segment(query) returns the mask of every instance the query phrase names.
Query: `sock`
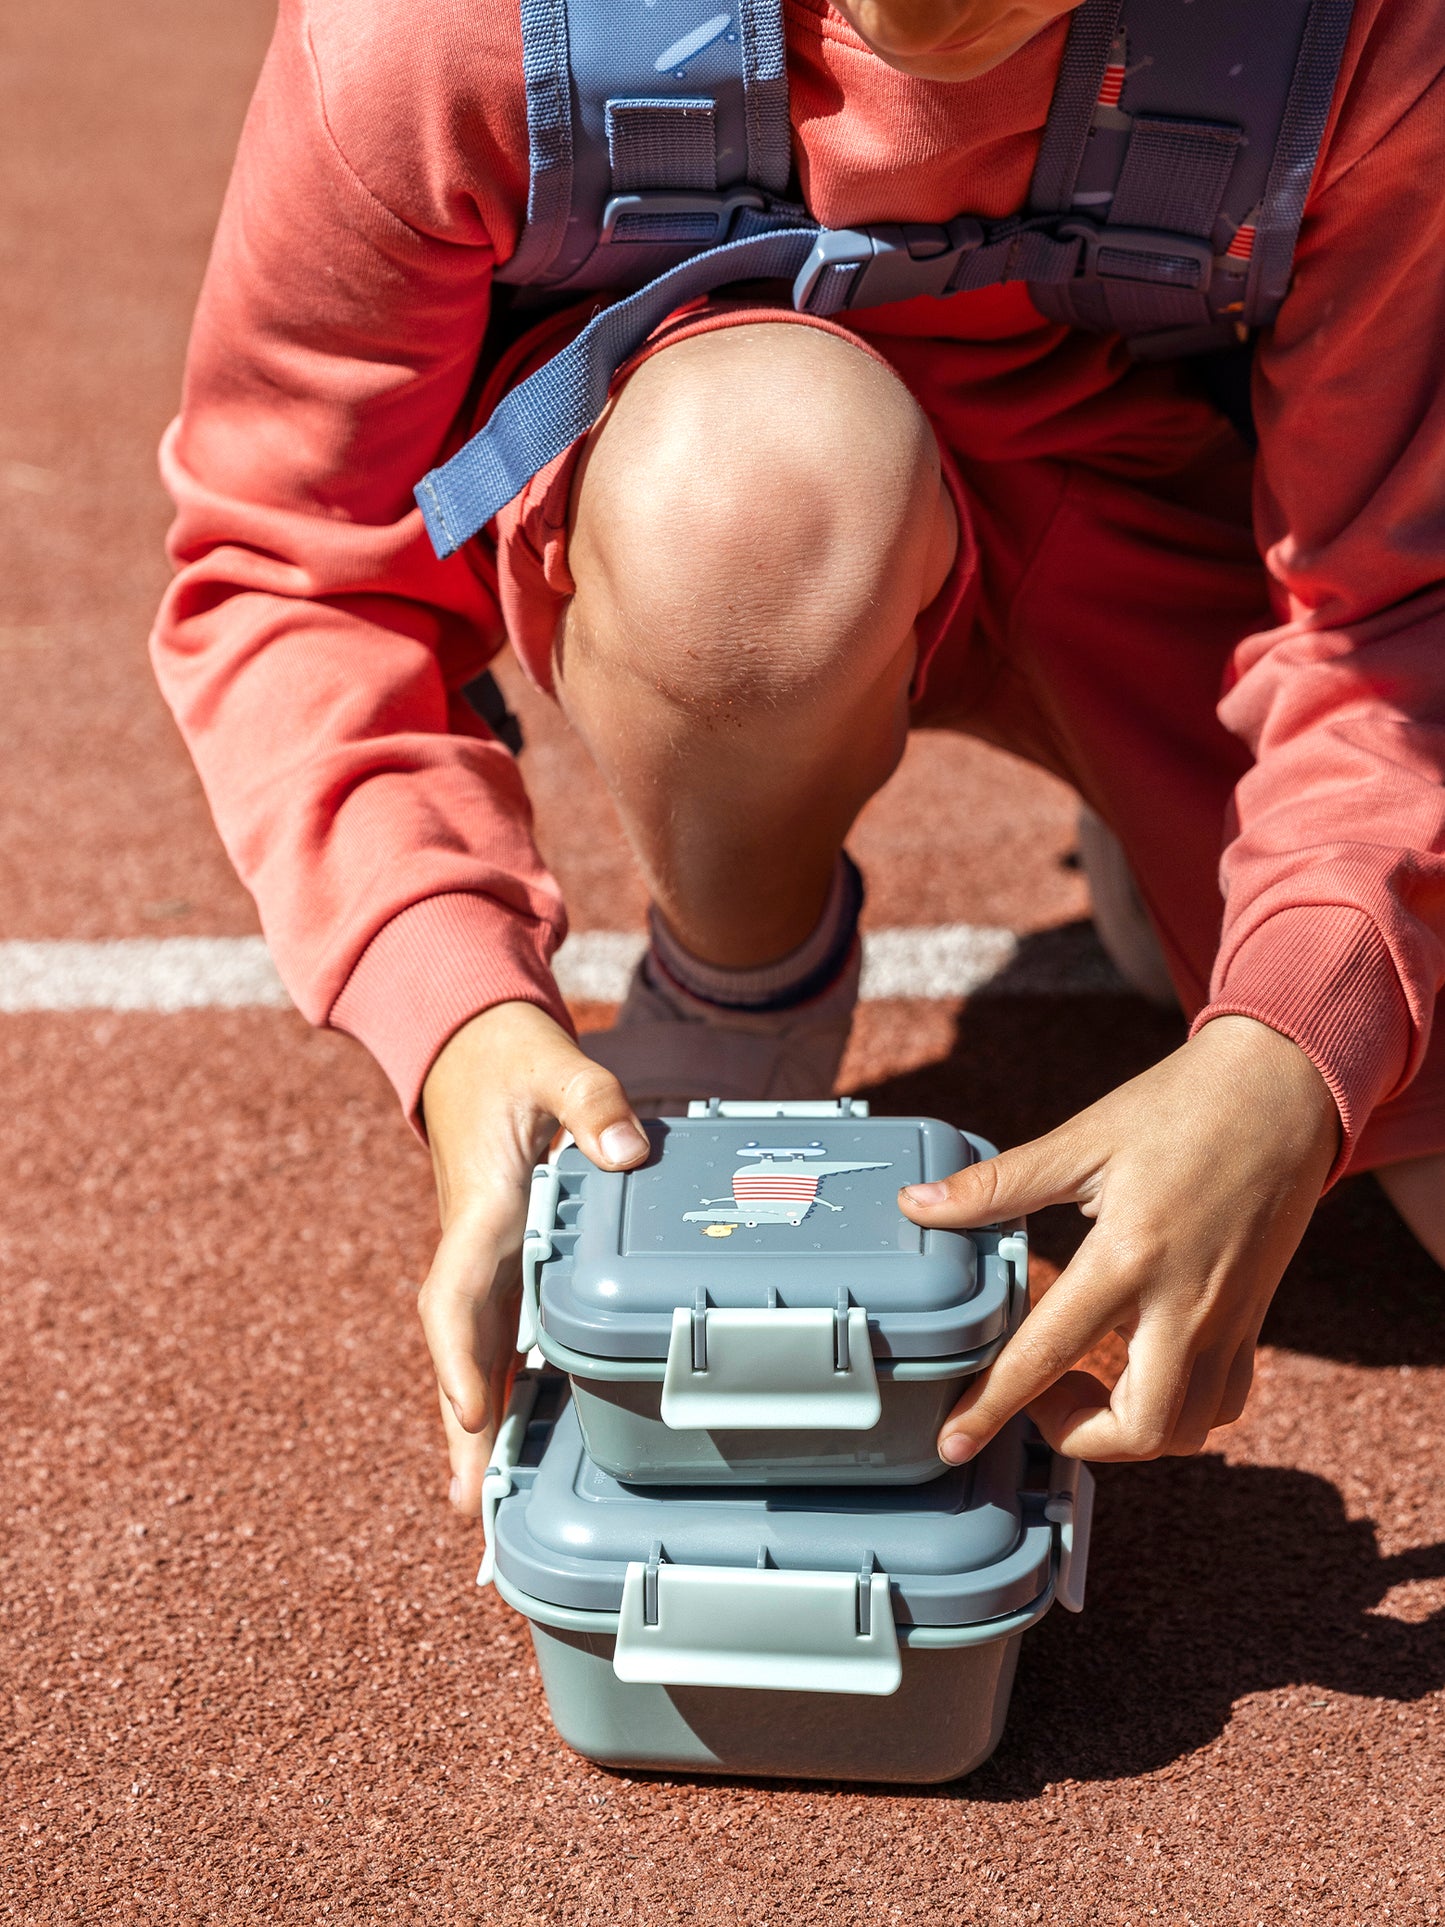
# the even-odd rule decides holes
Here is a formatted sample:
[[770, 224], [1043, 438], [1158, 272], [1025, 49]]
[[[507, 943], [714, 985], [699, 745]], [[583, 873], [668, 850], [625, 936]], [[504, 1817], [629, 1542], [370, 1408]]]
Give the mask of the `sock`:
[[682, 946], [653, 908], [649, 914], [651, 941], [645, 968], [655, 987], [666, 987], [666, 979], [698, 1000], [728, 1009], [762, 1012], [785, 1010], [814, 998], [830, 987], [847, 964], [855, 942], [864, 893], [862, 875], [846, 852], [840, 852], [822, 915], [812, 933], [790, 953], [769, 964], [741, 969], [720, 967], [696, 958]]

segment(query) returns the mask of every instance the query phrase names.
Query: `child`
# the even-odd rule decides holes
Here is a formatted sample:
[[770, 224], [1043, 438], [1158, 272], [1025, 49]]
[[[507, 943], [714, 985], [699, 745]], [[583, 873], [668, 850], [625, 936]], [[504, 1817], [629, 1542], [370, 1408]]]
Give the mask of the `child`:
[[[1325, 1183], [1373, 1166], [1421, 1239], [1445, 1263], [1445, 1040], [1431, 1025], [1445, 970], [1445, 437], [1445, 0], [1359, 0], [1283, 309], [1255, 356], [1258, 461], [1181, 367], [1132, 361], [1119, 340], [1046, 321], [1019, 283], [818, 319], [795, 314], [777, 289], [732, 289], [673, 316], [620, 376], [598, 428], [524, 487], [481, 540], [438, 563], [412, 504], [412, 484], [581, 325], [585, 303], [485, 346], [491, 269], [514, 249], [527, 202], [528, 153], [518, 12], [511, 0], [426, 0], [403, 16], [364, 0], [283, 0], [197, 316], [182, 414], [164, 442], [178, 572], [153, 640], [158, 672], [296, 1002], [373, 1050], [432, 1146], [444, 1232], [420, 1301], [451, 1449], [453, 1503], [474, 1513], [510, 1346], [527, 1174], [558, 1120], [613, 1169], [644, 1154], [636, 1113], [690, 1094], [815, 1096], [832, 1086], [856, 993], [859, 880], [840, 848], [857, 809], [891, 774], [911, 722], [967, 729], [1063, 775], [1121, 840], [1194, 1030], [1180, 1051], [1044, 1138], [901, 1200], [919, 1223], [966, 1226], [1073, 1199], [1096, 1221], [1076, 1258], [941, 1434], [942, 1456], [962, 1460], [1025, 1403], [1057, 1448], [1097, 1459], [1191, 1451], [1244, 1405], [1261, 1317]], [[1023, 205], [1069, 25], [1065, 0], [785, 0], [793, 153], [808, 207], [825, 224], [1006, 216]], [[577, 1046], [549, 969], [564, 911], [532, 848], [518, 768], [458, 694], [505, 641], [565, 710], [607, 780], [653, 898], [652, 945], [613, 1033], [590, 1055]], [[1109, 1330], [1126, 1336], [1129, 1365], [1112, 1389], [1070, 1368]]]

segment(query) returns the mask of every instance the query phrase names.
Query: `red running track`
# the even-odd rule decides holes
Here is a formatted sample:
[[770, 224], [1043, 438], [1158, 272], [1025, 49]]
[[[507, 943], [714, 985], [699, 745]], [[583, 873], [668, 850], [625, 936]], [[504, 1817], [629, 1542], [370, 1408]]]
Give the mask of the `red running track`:
[[[673, 1780], [605, 1773], [570, 1756], [547, 1724], [521, 1622], [472, 1586], [477, 1536], [451, 1520], [412, 1297], [433, 1233], [426, 1167], [373, 1067], [348, 1043], [264, 1011], [172, 1017], [1, 1016], [0, 1394], [7, 1470], [0, 1565], [0, 1919], [24, 1922], [364, 1922], [769, 1924], [1200, 1923], [1425, 1921], [1440, 1918], [1445, 1742], [1445, 1496], [1441, 1495], [1442, 1281], [1364, 1181], [1329, 1199], [1278, 1297], [1249, 1413], [1197, 1460], [1103, 1470], [1088, 1612], [1030, 1634], [1005, 1743], [978, 1776], [938, 1792]], [[91, 938], [254, 929], [144, 668], [144, 630], [162, 579], [152, 447], [175, 393], [188, 311], [268, 15], [260, 0], [77, 0], [0, 18], [0, 326], [6, 346], [0, 454], [0, 936]], [[880, 1107], [950, 1114], [1008, 1142], [1042, 1129], [1172, 1045], [1177, 1027], [1130, 998], [868, 1006], [845, 1078]], [[1081, 913], [1065, 795], [1023, 769], [961, 742], [920, 742], [858, 834], [878, 924], [967, 920], [1041, 929]], [[638, 889], [616, 835], [580, 839], [597, 787], [554, 717], [525, 702], [542, 831], [584, 928], [639, 915]], [[1045, 1276], [1069, 1251], [1078, 1223], [1059, 1212], [1035, 1225]]]

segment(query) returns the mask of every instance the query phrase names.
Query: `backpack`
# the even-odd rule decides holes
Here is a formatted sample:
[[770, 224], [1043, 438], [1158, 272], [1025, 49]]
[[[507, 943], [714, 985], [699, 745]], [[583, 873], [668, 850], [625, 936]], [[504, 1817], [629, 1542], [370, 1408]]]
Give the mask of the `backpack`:
[[417, 486], [416, 497], [438, 556], [451, 555], [599, 417], [616, 370], [677, 306], [737, 281], [791, 281], [794, 308], [817, 316], [1021, 280], [1044, 315], [1084, 329], [1120, 334], [1138, 358], [1199, 355], [1237, 346], [1274, 319], [1289, 287], [1295, 245], [1350, 23], [1353, 0], [1084, 0], [1073, 14], [1025, 212], [1005, 219], [824, 229], [790, 193], [792, 158], [781, 0], [520, 0], [531, 172], [526, 222], [515, 253], [495, 274], [524, 300], [597, 291], [618, 293], [559, 354], [507, 394], [479, 433]]

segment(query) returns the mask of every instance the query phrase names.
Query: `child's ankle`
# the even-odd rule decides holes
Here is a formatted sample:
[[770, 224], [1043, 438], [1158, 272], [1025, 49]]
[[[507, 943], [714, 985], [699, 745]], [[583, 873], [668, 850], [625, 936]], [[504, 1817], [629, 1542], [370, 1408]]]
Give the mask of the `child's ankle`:
[[655, 909], [650, 914], [651, 943], [645, 966], [649, 981], [664, 994], [674, 987], [696, 1001], [730, 1011], [764, 1013], [791, 1009], [824, 994], [841, 976], [852, 956], [864, 894], [862, 875], [846, 852], [840, 852], [822, 915], [812, 933], [799, 946], [771, 964], [738, 969], [714, 965], [692, 955], [671, 932]]

